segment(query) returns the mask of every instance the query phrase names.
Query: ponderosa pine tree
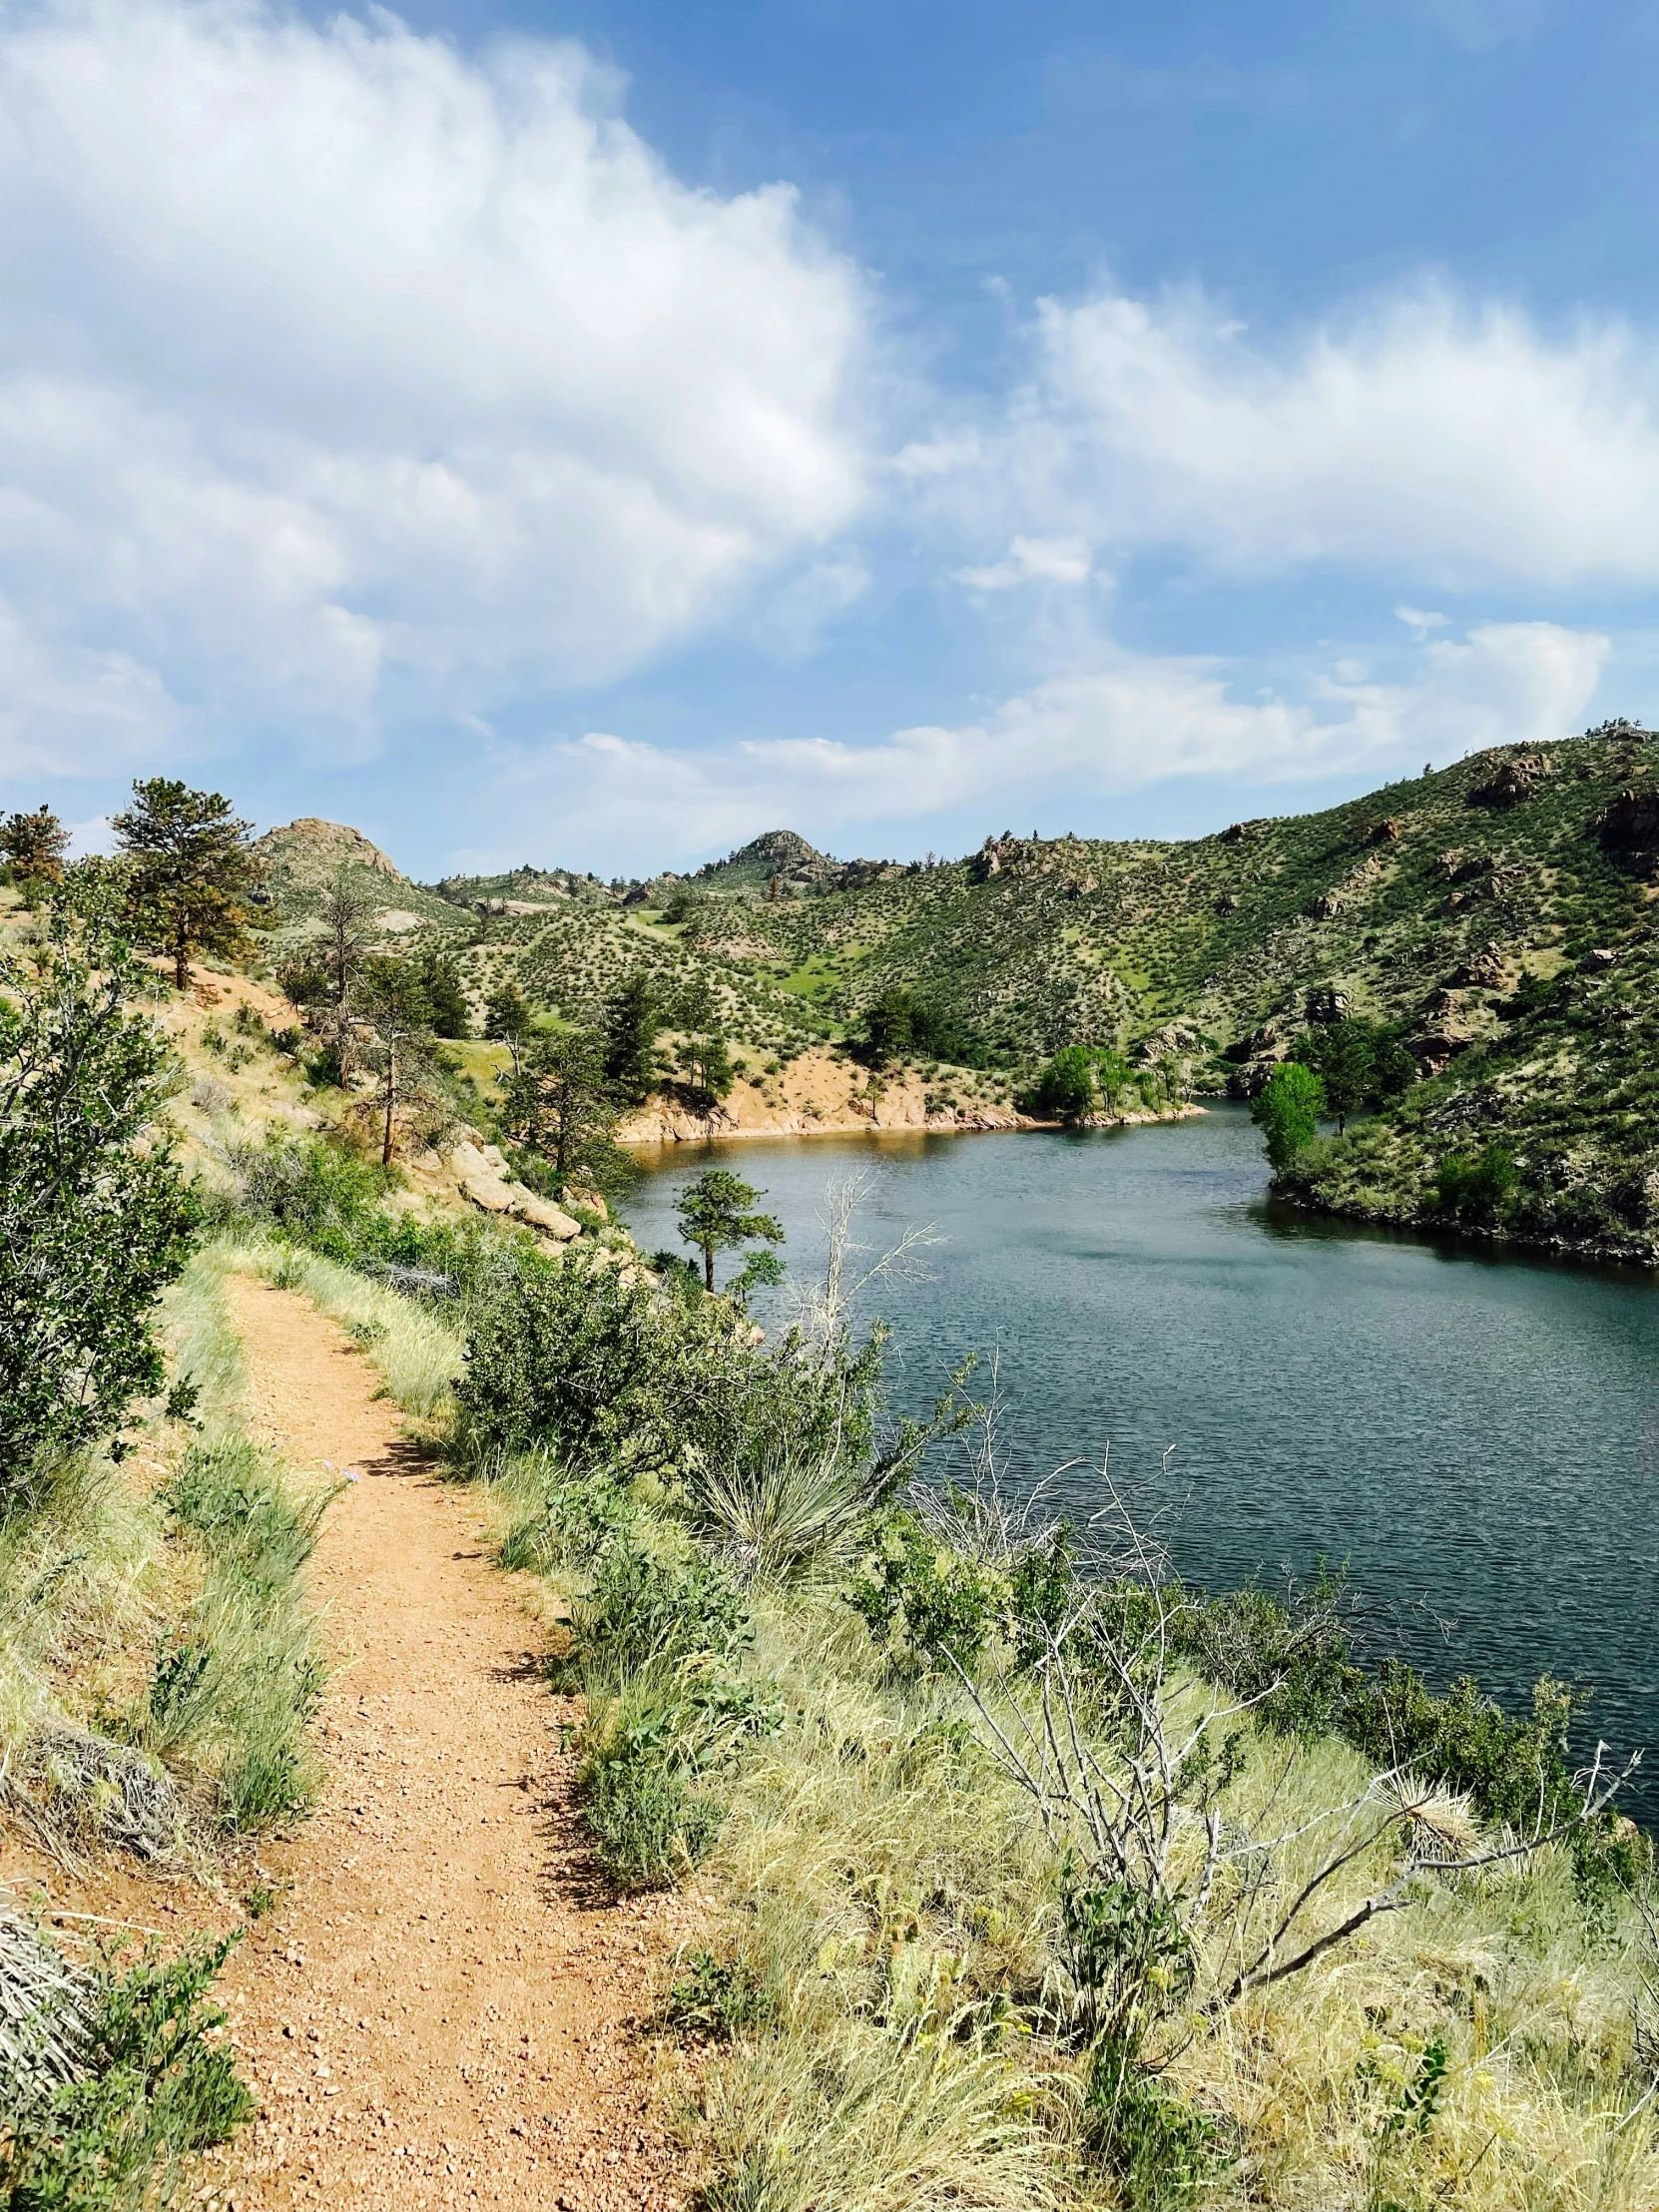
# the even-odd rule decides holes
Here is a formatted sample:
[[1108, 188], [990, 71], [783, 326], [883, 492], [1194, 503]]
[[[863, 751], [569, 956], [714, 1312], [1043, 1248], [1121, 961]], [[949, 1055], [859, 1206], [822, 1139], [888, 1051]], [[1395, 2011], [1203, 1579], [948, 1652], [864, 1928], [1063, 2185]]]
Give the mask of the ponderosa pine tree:
[[530, 1042], [517, 1069], [504, 1087], [503, 1130], [514, 1142], [539, 1155], [553, 1169], [561, 1185], [568, 1182], [604, 1193], [622, 1189], [633, 1177], [633, 1163], [614, 1139], [621, 1111], [606, 1079], [604, 1039], [589, 1030], [541, 1035]]
[[189, 988], [191, 958], [204, 952], [232, 958], [245, 951], [249, 918], [245, 903], [264, 873], [251, 845], [252, 826], [234, 816], [230, 803], [221, 795], [191, 791], [182, 781], [156, 778], [134, 783], [134, 805], [111, 822], [120, 847], [130, 857], [129, 900], [131, 921], [140, 938], [165, 950], [173, 959], [177, 989]]
[[0, 824], [0, 859], [8, 866], [14, 881], [30, 893], [41, 886], [62, 881], [70, 834], [54, 811], [44, 805], [29, 813], [15, 812]]
[[[677, 1203], [681, 1239], [697, 1248], [703, 1257], [706, 1290], [712, 1295], [715, 1288], [715, 1257], [719, 1251], [739, 1249], [757, 1239], [770, 1246], [785, 1242], [785, 1231], [775, 1217], [751, 1211], [761, 1193], [730, 1171], [712, 1168], [688, 1186]], [[778, 1280], [780, 1269], [775, 1256], [769, 1253], [746, 1254], [745, 1276], [749, 1282]]]
[[505, 1042], [511, 1052], [515, 1077], [520, 1072], [522, 1049], [534, 1033], [534, 1014], [530, 1003], [515, 980], [509, 977], [496, 986], [488, 996], [485, 1009], [485, 1035], [493, 1041]]
[[372, 955], [365, 963], [353, 995], [353, 1014], [369, 1036], [367, 1056], [377, 1078], [375, 1109], [380, 1121], [382, 1166], [390, 1165], [395, 1147], [397, 1109], [426, 1096], [431, 1064], [432, 1040], [428, 1006], [419, 974], [410, 963], [389, 955]]
[[638, 1104], [648, 1096], [658, 1083], [657, 1039], [664, 1025], [662, 1009], [645, 970], [634, 970], [607, 1001], [604, 1026], [606, 1040], [605, 1071], [613, 1092], [626, 1105]]
[[471, 1035], [471, 1013], [454, 956], [438, 945], [430, 945], [417, 957], [416, 968], [426, 1000], [430, 1025], [438, 1037], [463, 1040]]
[[280, 974], [281, 985], [293, 1003], [306, 1009], [334, 1056], [335, 1067], [342, 1084], [349, 1079], [353, 1057], [351, 1009], [352, 991], [369, 955], [379, 903], [363, 885], [342, 868], [322, 894], [322, 932], [303, 957], [285, 967]]

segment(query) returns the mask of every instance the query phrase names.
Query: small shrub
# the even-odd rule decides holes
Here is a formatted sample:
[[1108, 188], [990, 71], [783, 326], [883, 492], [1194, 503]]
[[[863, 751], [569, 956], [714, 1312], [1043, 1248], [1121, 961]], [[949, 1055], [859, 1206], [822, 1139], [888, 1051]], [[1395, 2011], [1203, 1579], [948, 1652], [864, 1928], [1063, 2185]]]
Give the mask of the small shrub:
[[917, 1516], [902, 1510], [890, 1515], [872, 1557], [847, 1590], [848, 1601], [864, 1620], [874, 1642], [905, 1669], [948, 1673], [953, 1663], [970, 1675], [975, 1671], [1005, 1603], [1006, 1590], [998, 1578], [937, 1544]]
[[1218, 2129], [1204, 2113], [1171, 2093], [1109, 2038], [1098, 2045], [1091, 2059], [1083, 2110], [1085, 2148], [1090, 2161], [1117, 2177], [1127, 2206], [1135, 2212], [1180, 2212], [1195, 2202], [1218, 2166]]
[[254, 2101], [238, 2074], [233, 2050], [208, 2038], [225, 2025], [224, 2012], [202, 2000], [238, 1937], [235, 1934], [214, 1944], [193, 1946], [169, 1962], [151, 1951], [123, 1973], [113, 1957], [102, 1961], [93, 1978], [95, 2000], [81, 2057], [85, 2077], [60, 2085], [45, 2101], [11, 2102], [8, 2083], [0, 2083], [0, 2193], [15, 2212], [93, 2212], [97, 2208], [167, 2204], [177, 2195], [188, 2156], [227, 2139], [255, 2113]]
[[500, 1560], [504, 1569], [545, 1572], [554, 1566], [591, 1561], [628, 1528], [637, 1510], [628, 1490], [608, 1467], [586, 1475], [568, 1474], [555, 1467], [541, 1496], [512, 1524], [501, 1544]]
[[694, 1788], [686, 1772], [665, 1758], [634, 1752], [595, 1760], [584, 1777], [584, 1819], [602, 1867], [621, 1890], [664, 1888], [701, 1864], [715, 1844], [725, 1815], [725, 1807], [710, 1795]]
[[617, 1543], [605, 1554], [590, 1593], [572, 1605], [572, 1624], [581, 1653], [598, 1661], [608, 1676], [619, 1681], [655, 1662], [671, 1664], [690, 1657], [728, 1660], [753, 1638], [743, 1593], [731, 1575], [702, 1555], [666, 1565], [627, 1543]]
[[1504, 1146], [1493, 1141], [1476, 1153], [1461, 1150], [1448, 1155], [1440, 1162], [1432, 1200], [1436, 1210], [1466, 1222], [1490, 1223], [1498, 1218], [1519, 1183], [1519, 1172], [1512, 1154]]
[[695, 1948], [680, 1959], [681, 1973], [672, 1985], [665, 2013], [669, 2024], [683, 2031], [729, 2040], [744, 2029], [763, 2024], [775, 2009], [770, 1994], [747, 1958], [721, 1958], [708, 1948]]

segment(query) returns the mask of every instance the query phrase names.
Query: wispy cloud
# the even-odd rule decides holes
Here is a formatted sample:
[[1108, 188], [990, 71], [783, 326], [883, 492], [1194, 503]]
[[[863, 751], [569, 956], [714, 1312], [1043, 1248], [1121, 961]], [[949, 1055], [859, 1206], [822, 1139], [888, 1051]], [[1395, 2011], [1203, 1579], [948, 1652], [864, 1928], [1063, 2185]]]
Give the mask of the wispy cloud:
[[1033, 686], [971, 723], [910, 728], [869, 746], [819, 739], [754, 742], [707, 752], [651, 746], [604, 733], [512, 759], [484, 796], [485, 811], [511, 823], [519, 844], [531, 823], [561, 850], [598, 854], [597, 866], [627, 871], [698, 857], [785, 823], [824, 842], [979, 804], [1003, 814], [1057, 789], [1085, 800], [1181, 779], [1226, 779], [1272, 786], [1359, 770], [1379, 777], [1494, 742], [1533, 742], [1564, 735], [1582, 722], [1610, 645], [1602, 635], [1541, 623], [1484, 625], [1418, 646], [1410, 665], [1386, 682], [1341, 664], [1313, 672], [1297, 695], [1242, 695], [1234, 669], [1213, 660], [1107, 652], [1093, 667]]
[[1086, 540], [1077, 536], [1049, 539], [1014, 535], [1003, 559], [985, 566], [955, 570], [953, 579], [977, 591], [1003, 591], [1031, 581], [1075, 586], [1088, 580], [1091, 569], [1091, 554]]

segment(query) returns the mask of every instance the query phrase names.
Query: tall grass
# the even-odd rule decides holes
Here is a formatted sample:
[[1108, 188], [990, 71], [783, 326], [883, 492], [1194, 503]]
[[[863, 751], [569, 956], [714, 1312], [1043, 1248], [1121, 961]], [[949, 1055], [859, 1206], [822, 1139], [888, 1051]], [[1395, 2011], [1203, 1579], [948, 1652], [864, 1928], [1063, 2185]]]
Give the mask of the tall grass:
[[[1236, 1714], [1207, 1786], [1228, 1851], [1210, 1908], [1195, 1920], [1191, 1988], [1152, 2008], [1133, 2067], [1116, 2066], [1094, 2027], [1066, 1920], [1076, 1863], [1010, 1776], [963, 1681], [925, 1665], [913, 1639], [880, 1644], [841, 1593], [844, 1571], [726, 1582], [743, 1615], [708, 1582], [730, 1538], [708, 1525], [698, 1483], [652, 1486], [624, 1464], [574, 1473], [551, 1444], [501, 1468], [495, 1488], [517, 1564], [539, 1568], [566, 1600], [576, 1648], [569, 1679], [588, 1694], [583, 1775], [599, 1857], [624, 1887], [698, 1876], [707, 1909], [667, 2010], [708, 2043], [685, 2124], [709, 2212], [864, 2212], [891, 2205], [987, 2212], [1017, 2205], [1304, 2212], [1649, 2212], [1659, 2199], [1652, 2036], [1637, 2031], [1654, 1971], [1640, 1904], [1614, 1889], [1588, 1904], [1564, 1845], [1446, 1879], [1425, 1871], [1406, 1901], [1280, 1983], [1223, 1996], [1262, 1934], [1328, 1859], [1341, 1808], [1378, 1803], [1371, 1764], [1341, 1739], [1281, 1735]], [[1334, 1928], [1401, 1875], [1399, 1829], [1382, 1822], [1320, 1891], [1320, 1928]], [[1172, 1737], [1219, 1702], [1190, 1670], [1172, 1666], [1163, 1690]], [[1078, 1712], [1102, 1772], [1120, 1760], [1109, 1697]], [[1265, 1884], [1255, 1880], [1252, 1839], [1274, 1839]], [[1176, 1853], [1203, 1851], [1205, 1827], [1195, 1818]], [[1016, 1667], [1006, 1694], [1040, 1712]], [[962, 1559], [961, 1580], [1008, 1571]], [[710, 1696], [729, 1725], [705, 1734]], [[1008, 1667], [990, 1642], [979, 1666]]]
[[83, 1454], [44, 1474], [0, 1524], [0, 1749], [12, 1808], [49, 1846], [72, 1858], [101, 1842], [161, 1857], [211, 1853], [217, 1840], [288, 1818], [310, 1803], [319, 1777], [304, 1737], [325, 1673], [300, 1578], [331, 1491], [300, 1492], [275, 1455], [255, 1447], [242, 1430], [245, 1358], [223, 1297], [223, 1268], [213, 1255], [199, 1254], [166, 1303], [167, 1332], [177, 1378], [195, 1391], [196, 1436], [182, 1443], [157, 1408], [135, 1461]]

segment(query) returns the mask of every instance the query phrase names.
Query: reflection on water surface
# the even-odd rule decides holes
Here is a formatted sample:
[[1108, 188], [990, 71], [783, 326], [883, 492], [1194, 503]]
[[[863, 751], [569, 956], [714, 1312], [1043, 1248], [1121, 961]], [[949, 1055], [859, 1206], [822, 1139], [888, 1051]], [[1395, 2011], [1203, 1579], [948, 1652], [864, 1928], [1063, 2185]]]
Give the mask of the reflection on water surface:
[[[1023, 1480], [1111, 1448], [1113, 1468], [1170, 1511], [1163, 1531], [1183, 1572], [1217, 1587], [1347, 1559], [1356, 1585], [1391, 1608], [1408, 1653], [1439, 1679], [1469, 1670], [1507, 1703], [1522, 1705], [1542, 1671], [1597, 1685], [1590, 1726], [1618, 1747], [1659, 1742], [1654, 1503], [1659, 1456], [1659, 1287], [1642, 1275], [1494, 1255], [1478, 1247], [1360, 1232], [1269, 1204], [1259, 1147], [1244, 1110], [1223, 1108], [1196, 1122], [1128, 1132], [784, 1140], [667, 1148], [624, 1211], [647, 1249], [673, 1243], [676, 1190], [713, 1160], [760, 1184], [788, 1229], [791, 1268], [811, 1269], [823, 1242], [816, 1217], [830, 1181], [863, 1165], [876, 1170], [862, 1236], [889, 1243], [907, 1223], [932, 1222], [945, 1240], [931, 1255], [931, 1278], [886, 1289], [881, 1306], [895, 1332], [889, 1381], [897, 1403], [921, 1410], [966, 1351], [998, 1356], [1008, 1459]], [[1634, 1811], [1659, 1819], [1659, 1750]], [[1057, 1492], [1082, 1508], [1091, 1491], [1080, 1469]]]

